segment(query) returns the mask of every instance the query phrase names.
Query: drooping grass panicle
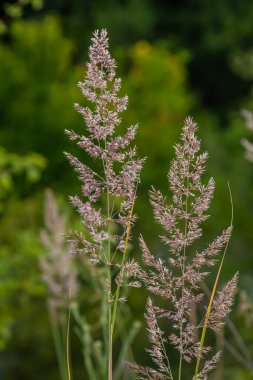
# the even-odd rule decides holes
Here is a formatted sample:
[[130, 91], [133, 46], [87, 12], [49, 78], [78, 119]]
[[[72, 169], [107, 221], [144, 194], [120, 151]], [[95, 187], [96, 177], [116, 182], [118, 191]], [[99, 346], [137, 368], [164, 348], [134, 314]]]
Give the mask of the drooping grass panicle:
[[[160, 336], [165, 346], [169, 342], [179, 353], [178, 379], [182, 379], [183, 367], [183, 361], [190, 363], [198, 358], [200, 347], [197, 331], [203, 328], [204, 318], [197, 322], [191, 318], [191, 310], [193, 305], [197, 305], [205, 298], [200, 285], [209, 273], [207, 267], [213, 266], [218, 259], [218, 255], [227, 244], [231, 236], [232, 226], [228, 227], [202, 251], [193, 253], [188, 249], [196, 239], [202, 236], [202, 224], [208, 217], [207, 211], [213, 196], [214, 188], [214, 181], [212, 177], [205, 185], [201, 178], [205, 170], [205, 166], [208, 154], [200, 152], [201, 142], [196, 136], [197, 127], [191, 118], [186, 118], [181, 136], [181, 142], [175, 146], [176, 157], [172, 162], [168, 175], [169, 187], [172, 194], [172, 202], [169, 204], [165, 196], [153, 187], [150, 192], [150, 199], [156, 222], [162, 226], [165, 232], [161, 237], [161, 242], [168, 248], [168, 257], [163, 259], [153, 256], [142, 237], [140, 237], [140, 246], [145, 267], [139, 270], [138, 276], [150, 292], [167, 300], [168, 304], [167, 310], [156, 305], [152, 307], [154, 314], [152, 318], [154, 331], [151, 336], [149, 327], [149, 336], [152, 346], [148, 351], [152, 358], [156, 357], [156, 368], [162, 379], [173, 378], [170, 367], [165, 372], [161, 361], [166, 352], [159, 351], [159, 341], [154, 347], [154, 336]], [[217, 295], [213, 303], [208, 323], [208, 327], [215, 330], [221, 325], [223, 318], [230, 312], [238, 277], [237, 273], [232, 279]], [[211, 359], [206, 361], [198, 379], [204, 379], [206, 375], [215, 365], [219, 357], [218, 353]], [[159, 321], [160, 318], [166, 318], [170, 323], [171, 332], [165, 342], [164, 338], [165, 334], [154, 321]], [[153, 378], [146, 374], [142, 367], [132, 365], [131, 367], [145, 379]], [[212, 348], [203, 346], [201, 352], [202, 359]], [[150, 310], [150, 300], [146, 310]], [[151, 369], [146, 369], [148, 374]]]
[[42, 243], [47, 252], [47, 254], [41, 257], [40, 263], [42, 274], [42, 278], [48, 289], [48, 302], [49, 310], [53, 323], [58, 323], [61, 319], [63, 313], [66, 317], [66, 311], [68, 310], [70, 302], [70, 292], [71, 294], [71, 299], [75, 299], [78, 293], [79, 286], [77, 279], [77, 274], [73, 265], [72, 258], [70, 254], [71, 250], [71, 246], [65, 242], [65, 222], [59, 211], [53, 192], [48, 189], [45, 194], [44, 218], [45, 222], [45, 226], [41, 231], [41, 237]]
[[[83, 225], [88, 232], [89, 238], [82, 233], [74, 234], [73, 240], [80, 249], [73, 253], [80, 253], [89, 254], [91, 261], [98, 262], [102, 260], [112, 265], [108, 257], [104, 256], [104, 241], [108, 240], [108, 223], [114, 223], [121, 227], [121, 233], [117, 232], [113, 237], [117, 250], [124, 251], [127, 226], [131, 217], [131, 224], [134, 220], [134, 215], [130, 215], [130, 210], [135, 199], [136, 187], [139, 181], [139, 176], [144, 160], [137, 157], [135, 147], [127, 147], [133, 141], [137, 129], [137, 125], [130, 126], [124, 135], [117, 134], [116, 128], [121, 122], [120, 113], [127, 108], [128, 98], [119, 96], [121, 85], [121, 80], [115, 76], [116, 62], [109, 54], [107, 33], [105, 29], [94, 33], [89, 51], [89, 60], [85, 80], [78, 84], [85, 98], [90, 102], [90, 106], [85, 107], [75, 104], [76, 110], [83, 116], [86, 126], [86, 131], [84, 135], [79, 135], [72, 131], [66, 131], [70, 138], [77, 141], [77, 145], [93, 158], [100, 159], [103, 169], [98, 173], [67, 152], [67, 157], [77, 173], [82, 183], [82, 195], [85, 200], [81, 200], [78, 196], [70, 197], [71, 202], [77, 209], [80, 214]], [[106, 212], [95, 206], [97, 201], [105, 198], [107, 197], [107, 208]]]
[[48, 303], [49, 317], [51, 323], [52, 331], [60, 372], [61, 380], [71, 380], [69, 339], [70, 333], [70, 307], [72, 302], [77, 298], [79, 287], [76, 270], [73, 264], [71, 254], [71, 246], [65, 242], [65, 222], [60, 212], [54, 195], [52, 191], [48, 189], [45, 194], [44, 219], [45, 226], [41, 231], [41, 237], [42, 243], [46, 251], [45, 255], [40, 258], [40, 263], [42, 274], [42, 278], [47, 287], [48, 294], [47, 299]]

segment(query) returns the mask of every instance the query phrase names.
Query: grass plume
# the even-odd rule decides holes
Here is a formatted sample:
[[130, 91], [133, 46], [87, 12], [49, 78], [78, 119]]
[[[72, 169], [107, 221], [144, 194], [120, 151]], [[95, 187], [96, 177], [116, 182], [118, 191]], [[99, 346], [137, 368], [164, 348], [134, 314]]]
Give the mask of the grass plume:
[[[142, 236], [140, 238], [140, 245], [145, 268], [139, 270], [138, 276], [150, 292], [165, 299], [168, 306], [168, 310], [154, 305], [150, 297], [147, 302], [146, 319], [151, 347], [148, 351], [156, 367], [155, 369], [141, 366], [135, 363], [129, 363], [130, 367], [143, 379], [164, 379], [173, 380], [177, 377], [172, 372], [171, 364], [167, 355], [166, 347], [169, 343], [178, 351], [179, 357], [177, 379], [181, 380], [183, 375], [183, 363], [197, 362], [194, 380], [205, 379], [207, 375], [218, 363], [220, 356], [219, 351], [210, 359], [205, 358], [212, 348], [204, 345], [205, 336], [207, 329], [217, 330], [222, 324], [224, 319], [230, 311], [238, 278], [238, 273], [215, 295], [221, 269], [232, 230], [232, 224], [200, 252], [191, 253], [190, 248], [194, 241], [202, 236], [202, 224], [208, 217], [207, 212], [214, 193], [214, 182], [213, 177], [204, 185], [201, 178], [205, 170], [205, 164], [208, 156], [206, 152], [200, 154], [201, 142], [196, 136], [197, 126], [191, 118], [186, 118], [181, 136], [181, 142], [175, 146], [176, 157], [172, 162], [168, 175], [169, 186], [172, 194], [172, 203], [168, 203], [166, 197], [158, 190], [152, 188], [150, 192], [150, 200], [153, 208], [155, 221], [163, 227], [165, 234], [160, 237], [162, 242], [168, 249], [169, 257], [164, 259], [157, 258], [151, 253]], [[223, 248], [225, 249], [206, 314], [199, 322], [193, 320], [191, 311], [194, 305], [201, 303], [205, 297], [199, 285], [210, 274], [205, 269], [215, 265]], [[161, 318], [166, 319], [171, 327], [171, 331], [167, 339], [165, 332], [158, 326]], [[202, 330], [201, 340], [198, 340], [197, 330]], [[202, 368], [199, 372], [201, 360], [205, 360]]]

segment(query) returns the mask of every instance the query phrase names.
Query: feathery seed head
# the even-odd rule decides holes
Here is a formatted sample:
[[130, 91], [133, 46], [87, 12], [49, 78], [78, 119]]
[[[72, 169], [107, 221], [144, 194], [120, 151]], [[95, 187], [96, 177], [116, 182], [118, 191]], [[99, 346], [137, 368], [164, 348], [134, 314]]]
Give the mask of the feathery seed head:
[[[148, 301], [146, 319], [148, 327], [149, 339], [152, 346], [148, 351], [162, 379], [173, 379], [165, 348], [167, 341], [164, 337], [164, 332], [160, 330], [157, 318], [167, 318], [171, 323], [171, 332], [168, 340], [178, 351], [182, 360], [190, 362], [198, 357], [200, 348], [197, 331], [203, 327], [203, 323], [198, 324], [191, 319], [192, 307], [202, 302], [204, 295], [200, 290], [200, 284], [210, 272], [206, 271], [206, 266], [212, 266], [216, 263], [218, 255], [227, 244], [231, 236], [232, 227], [230, 226], [201, 252], [197, 252], [193, 255], [189, 255], [188, 247], [203, 234], [201, 226], [208, 216], [206, 213], [212, 199], [215, 185], [212, 177], [206, 184], [202, 183], [202, 176], [205, 171], [205, 164], [208, 156], [206, 152], [200, 154], [201, 142], [196, 136], [197, 126], [189, 116], [185, 121], [181, 136], [181, 142], [175, 146], [175, 158], [172, 162], [168, 175], [169, 187], [172, 194], [172, 203], [169, 204], [165, 196], [153, 187], [150, 192], [150, 199], [156, 222], [162, 226], [165, 232], [161, 237], [162, 243], [169, 248], [170, 257], [166, 261], [155, 257], [148, 248], [142, 236], [139, 240], [143, 261], [147, 268], [139, 270], [139, 278], [150, 292], [167, 299], [169, 303], [168, 310], [154, 307], [150, 299]], [[236, 287], [238, 275], [236, 274], [215, 298], [208, 323], [208, 327], [216, 330], [230, 311]], [[220, 358], [220, 352], [211, 359], [206, 361], [202, 371], [198, 376], [198, 379], [206, 379], [207, 373], [214, 368]], [[131, 367], [145, 379], [149, 379], [150, 368], [135, 366]], [[201, 347], [202, 358], [210, 351], [211, 347]]]
[[[84, 231], [80, 232], [70, 231], [67, 238], [72, 244], [72, 253], [77, 255], [84, 254], [89, 256], [90, 262], [95, 264], [99, 263], [109, 267], [115, 267], [118, 271], [115, 276], [117, 286], [123, 286], [124, 276], [136, 275], [136, 266], [134, 262], [125, 262], [121, 266], [119, 263], [126, 254], [128, 242], [131, 238], [131, 228], [136, 218], [133, 212], [133, 205], [135, 201], [137, 188], [144, 159], [138, 158], [136, 148], [131, 146], [136, 134], [138, 125], [130, 125], [122, 135], [118, 133], [117, 128], [121, 122], [120, 114], [127, 108], [128, 97], [119, 95], [121, 84], [120, 78], [116, 78], [116, 61], [110, 56], [107, 30], [95, 31], [89, 51], [89, 60], [86, 65], [86, 77], [78, 85], [89, 104], [86, 108], [76, 103], [74, 107], [83, 117], [86, 127], [85, 133], [80, 135], [71, 130], [66, 132], [70, 139], [76, 142], [77, 146], [84, 151], [91, 157], [101, 162], [100, 169], [94, 170], [69, 153], [64, 153], [76, 172], [81, 182], [82, 197], [74, 196], [69, 197], [70, 201], [80, 215]], [[131, 282], [131, 286], [138, 287], [140, 283], [136, 280]], [[115, 229], [117, 234], [112, 233]], [[123, 302], [123, 298], [118, 300]]]
[[45, 196], [45, 206], [44, 210], [45, 228], [41, 230], [41, 239], [43, 245], [47, 251], [47, 255], [43, 256], [40, 261], [40, 265], [42, 273], [42, 278], [48, 289], [48, 306], [53, 322], [59, 322], [69, 306], [71, 293], [71, 299], [75, 299], [78, 292], [78, 285], [76, 272], [72, 265], [72, 259], [70, 255], [71, 246], [65, 244], [64, 229], [64, 222], [59, 212], [55, 198], [51, 190], [47, 190]]

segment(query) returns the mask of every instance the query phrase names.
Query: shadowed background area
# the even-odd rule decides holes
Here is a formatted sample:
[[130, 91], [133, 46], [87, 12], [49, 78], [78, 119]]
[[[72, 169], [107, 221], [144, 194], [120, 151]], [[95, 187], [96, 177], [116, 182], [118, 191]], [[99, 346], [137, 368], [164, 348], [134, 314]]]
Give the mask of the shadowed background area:
[[[45, 188], [53, 189], [67, 229], [79, 227], [79, 218], [68, 203], [68, 195], [80, 193], [80, 183], [62, 152], [68, 151], [92, 165], [91, 159], [69, 142], [63, 130], [70, 129], [85, 134], [84, 121], [73, 108], [74, 101], [85, 106], [85, 101], [76, 85], [78, 81], [83, 80], [91, 35], [95, 29], [108, 28], [111, 53], [118, 63], [117, 75], [122, 77], [122, 95], [129, 94], [128, 110], [122, 114], [121, 132], [131, 124], [139, 123], [136, 145], [141, 156], [147, 156], [140, 183], [136, 208], [138, 216], [130, 253], [139, 261], [140, 255], [137, 240], [140, 232], [152, 250], [166, 257], [166, 249], [160, 245], [158, 237], [162, 230], [154, 222], [148, 196], [149, 188], [154, 185], [170, 198], [166, 176], [185, 117], [191, 114], [199, 126], [199, 136], [209, 154], [207, 177], [213, 176], [217, 185], [210, 212], [211, 216], [204, 225], [204, 238], [197, 248], [202, 247], [230, 224], [231, 208], [227, 181], [231, 185], [234, 208], [234, 230], [222, 274], [221, 282], [229, 279], [238, 269], [240, 273], [239, 287], [231, 318], [234, 322], [235, 336], [228, 327], [215, 341], [222, 348], [227, 340], [221, 365], [210, 379], [227, 380], [253, 379], [253, 337], [252, 333], [253, 313], [253, 164], [247, 161], [241, 141], [245, 137], [253, 140], [253, 136], [246, 128], [240, 109], [253, 110], [253, 36], [252, 32], [253, 4], [251, 0], [241, 2], [190, 0], [175, 1], [163, 0], [45, 0], [1, 1], [0, 11], [0, 230], [0, 376], [2, 380], [59, 379], [58, 370], [47, 309], [47, 291], [41, 275], [40, 259], [46, 252], [39, 235], [44, 225], [43, 209]], [[144, 348], [147, 338], [143, 317], [147, 293], [141, 288], [130, 292], [127, 324], [141, 320], [142, 326], [134, 341], [132, 354], [138, 362], [149, 364]], [[97, 305], [100, 295], [94, 301], [94, 286], [84, 260], [73, 258], [73, 266], [83, 267], [79, 273], [80, 289], [79, 301], [92, 332], [99, 337], [96, 325]], [[73, 379], [88, 379], [82, 356], [80, 342], [74, 328], [71, 335]], [[208, 286], [212, 286], [214, 277], [210, 277]]]

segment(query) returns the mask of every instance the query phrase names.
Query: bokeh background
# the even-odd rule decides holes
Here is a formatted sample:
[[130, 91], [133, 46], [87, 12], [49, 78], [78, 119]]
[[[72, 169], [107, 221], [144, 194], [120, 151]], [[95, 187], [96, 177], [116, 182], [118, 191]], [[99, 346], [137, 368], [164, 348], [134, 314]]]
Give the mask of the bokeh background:
[[[83, 120], [73, 109], [73, 102], [85, 103], [75, 84], [85, 76], [85, 62], [92, 33], [95, 29], [107, 27], [110, 38], [111, 53], [118, 60], [118, 74], [123, 80], [122, 94], [129, 94], [129, 106], [123, 117], [123, 126], [139, 122], [137, 143], [140, 155], [148, 157], [142, 175], [138, 196], [137, 212], [139, 216], [134, 235], [135, 241], [140, 231], [153, 250], [165, 254], [157, 239], [161, 229], [153, 223], [152, 212], [148, 199], [148, 190], [152, 184], [166, 193], [168, 189], [166, 176], [173, 153], [173, 146], [177, 141], [185, 116], [192, 115], [199, 125], [199, 134], [209, 155], [207, 175], [215, 177], [216, 189], [210, 212], [211, 216], [204, 225], [205, 241], [212, 239], [230, 223], [231, 209], [227, 180], [230, 184], [234, 206], [234, 230], [222, 275], [222, 281], [227, 280], [235, 271], [240, 270], [240, 285], [231, 317], [243, 342], [247, 348], [248, 356], [245, 363], [225, 348], [222, 366], [212, 378], [233, 380], [253, 379], [252, 357], [253, 352], [253, 164], [245, 159], [241, 138], [253, 138], [246, 128], [240, 109], [253, 109], [253, 1], [163, 0], [62, 0], [1, 1], [0, 10], [0, 267], [0, 377], [4, 380], [55, 379], [59, 378], [46, 304], [47, 290], [41, 278], [39, 258], [46, 253], [41, 243], [39, 231], [44, 226], [43, 215], [44, 192], [47, 187], [53, 189], [68, 226], [78, 225], [78, 217], [68, 204], [68, 195], [80, 192], [79, 183], [63, 154], [65, 150], [81, 156], [64, 134], [65, 128], [84, 132]], [[144, 364], [148, 362], [144, 348], [146, 337], [143, 315], [147, 295], [142, 289], [130, 293], [129, 305], [131, 318], [143, 322], [143, 327], [135, 339], [133, 352], [136, 359]], [[72, 353], [75, 379], [86, 379], [79, 341], [73, 332]], [[84, 272], [81, 279], [81, 297], [82, 309], [89, 319], [92, 290]], [[230, 331], [225, 328], [224, 335], [232, 345], [237, 346]], [[138, 259], [140, 255], [137, 245], [133, 244], [131, 254]]]

